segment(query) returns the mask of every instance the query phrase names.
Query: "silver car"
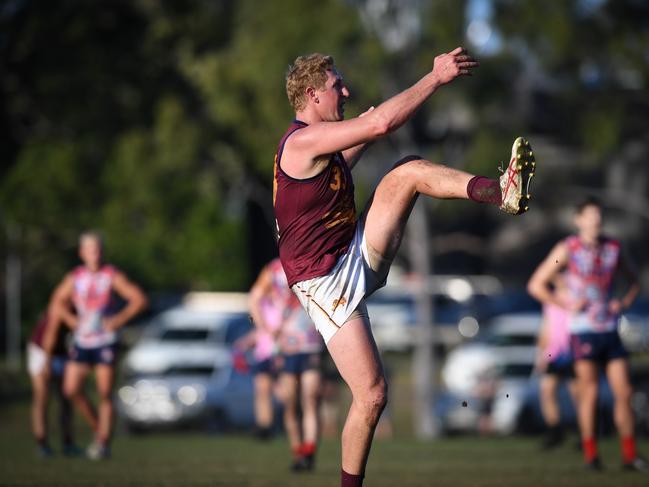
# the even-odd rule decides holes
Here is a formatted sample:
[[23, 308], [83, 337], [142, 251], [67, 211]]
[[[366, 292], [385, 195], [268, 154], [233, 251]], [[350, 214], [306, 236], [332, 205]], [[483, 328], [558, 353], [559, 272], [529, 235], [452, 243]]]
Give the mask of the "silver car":
[[130, 431], [135, 431], [167, 426], [194, 424], [222, 427], [227, 424], [235, 426], [247, 426], [254, 424], [252, 379], [249, 374], [243, 374], [233, 369], [231, 343], [252, 328], [246, 311], [222, 311], [195, 309], [187, 306], [180, 306], [162, 313], [153, 319], [125, 358], [125, 381], [118, 390], [118, 411]]

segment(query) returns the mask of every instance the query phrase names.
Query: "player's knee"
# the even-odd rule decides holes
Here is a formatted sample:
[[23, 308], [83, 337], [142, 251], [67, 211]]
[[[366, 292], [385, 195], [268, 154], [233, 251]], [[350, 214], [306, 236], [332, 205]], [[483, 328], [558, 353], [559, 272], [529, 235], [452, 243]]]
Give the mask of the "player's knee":
[[622, 387], [616, 392], [615, 397], [616, 400], [622, 402], [627, 403], [631, 401], [632, 393], [632, 388], [628, 385], [624, 385], [626, 386]]
[[371, 417], [378, 419], [387, 404], [387, 383], [384, 378], [382, 378], [369, 389], [365, 397], [365, 401], [366, 407]]
[[80, 389], [77, 387], [73, 386], [69, 386], [65, 385], [63, 389], [63, 394], [64, 398], [70, 401], [74, 401], [80, 397]]
[[394, 170], [403, 166], [409, 165], [411, 166], [415, 165], [419, 163], [426, 163], [421, 156], [417, 155], [409, 155], [397, 161], [393, 166], [391, 170]]

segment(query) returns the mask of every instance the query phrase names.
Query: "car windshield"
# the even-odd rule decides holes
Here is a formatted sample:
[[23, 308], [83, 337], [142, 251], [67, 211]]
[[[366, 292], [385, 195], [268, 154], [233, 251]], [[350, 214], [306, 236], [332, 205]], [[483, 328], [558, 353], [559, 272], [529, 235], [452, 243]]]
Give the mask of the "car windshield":
[[533, 370], [533, 364], [513, 364], [504, 364], [500, 369], [500, 375], [503, 377], [529, 377]]
[[165, 329], [160, 336], [160, 340], [165, 341], [206, 341], [209, 335], [209, 330], [205, 329], [191, 328], [185, 328], [181, 329]]
[[178, 365], [172, 367], [165, 371], [164, 376], [171, 376], [194, 375], [200, 375], [207, 376], [211, 375], [214, 371], [214, 366], [204, 365], [200, 366], [196, 365]]
[[486, 342], [494, 346], [534, 346], [536, 343], [536, 337], [531, 335], [505, 335], [495, 334], [487, 337]]

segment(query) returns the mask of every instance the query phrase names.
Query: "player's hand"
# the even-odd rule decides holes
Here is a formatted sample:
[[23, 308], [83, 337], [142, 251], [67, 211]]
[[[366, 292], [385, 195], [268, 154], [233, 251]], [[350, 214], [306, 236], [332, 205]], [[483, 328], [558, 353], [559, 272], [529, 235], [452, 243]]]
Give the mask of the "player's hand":
[[107, 318], [103, 318], [102, 323], [102, 325], [103, 329], [109, 332], [115, 332], [120, 326], [119, 322], [113, 317], [109, 317]]
[[608, 303], [608, 309], [611, 314], [616, 315], [620, 314], [623, 310], [623, 306], [622, 302], [618, 299], [611, 299]]
[[472, 58], [463, 47], [458, 47], [451, 52], [439, 55], [435, 57], [433, 66], [432, 73], [441, 85], [446, 84], [452, 81], [459, 76], [472, 76], [472, 69], [480, 65]]
[[572, 312], [579, 312], [584, 311], [588, 303], [587, 299], [582, 298], [581, 299], [573, 300], [566, 303], [565, 304], [564, 309], [565, 309]]

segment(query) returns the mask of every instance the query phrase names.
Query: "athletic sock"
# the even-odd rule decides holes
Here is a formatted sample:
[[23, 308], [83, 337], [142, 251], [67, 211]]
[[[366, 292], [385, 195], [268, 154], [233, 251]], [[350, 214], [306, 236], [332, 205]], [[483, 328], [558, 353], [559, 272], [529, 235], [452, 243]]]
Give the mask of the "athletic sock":
[[598, 455], [597, 449], [597, 445], [595, 439], [596, 438], [585, 438], [582, 440], [584, 459], [586, 463], [592, 462]]
[[629, 436], [621, 438], [621, 446], [623, 461], [626, 465], [636, 459], [637, 455], [636, 442], [634, 436]]
[[295, 459], [299, 459], [303, 455], [302, 450], [302, 445], [300, 445], [300, 446], [292, 448], [292, 452], [293, 456]]
[[306, 442], [301, 445], [300, 450], [301, 450], [301, 454], [305, 456], [314, 455], [317, 447], [315, 442]]
[[348, 473], [341, 469], [341, 487], [362, 487], [364, 476], [364, 474], [354, 475]]
[[498, 180], [492, 179], [482, 176], [474, 176], [469, 182], [467, 186], [467, 196], [473, 201], [491, 204], [498, 206], [502, 205], [502, 196]]

